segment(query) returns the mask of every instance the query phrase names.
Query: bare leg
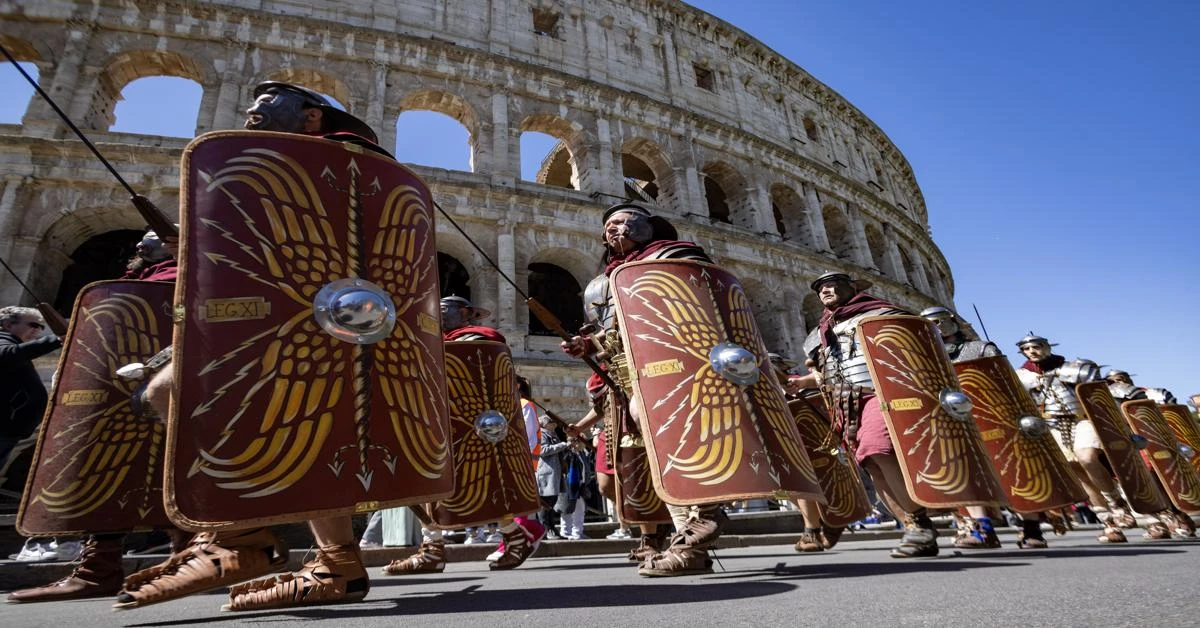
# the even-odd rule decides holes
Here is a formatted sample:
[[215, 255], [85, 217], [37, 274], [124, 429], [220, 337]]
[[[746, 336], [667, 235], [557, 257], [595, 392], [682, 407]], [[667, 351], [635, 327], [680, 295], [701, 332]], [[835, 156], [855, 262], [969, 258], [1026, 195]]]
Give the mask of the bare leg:
[[867, 470], [876, 486], [878, 492], [890, 509], [895, 508], [894, 514], [901, 516], [921, 510], [921, 506], [912, 500], [905, 487], [904, 478], [897, 459], [893, 456], [886, 456], [878, 455], [867, 458], [862, 466]]
[[819, 529], [821, 526], [821, 521], [820, 506], [816, 501], [804, 499], [799, 499], [794, 501], [803, 516], [805, 529]]
[[937, 533], [923, 508], [908, 495], [899, 463], [895, 456], [876, 455], [867, 458], [862, 465], [869, 473], [879, 494], [891, 508], [896, 507], [895, 514], [904, 516], [905, 522], [905, 531], [900, 545], [890, 555], [895, 558], [924, 557], [936, 556], [938, 552]]

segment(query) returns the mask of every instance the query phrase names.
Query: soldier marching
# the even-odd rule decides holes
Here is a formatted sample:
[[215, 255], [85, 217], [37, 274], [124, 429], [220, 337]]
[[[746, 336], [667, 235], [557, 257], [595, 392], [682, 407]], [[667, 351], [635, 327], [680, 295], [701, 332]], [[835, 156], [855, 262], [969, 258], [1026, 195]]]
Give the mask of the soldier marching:
[[[149, 269], [175, 268], [156, 252], [163, 241], [181, 270], [172, 299], [160, 276], [93, 287], [75, 310], [67, 351], [92, 353], [109, 339], [137, 339], [78, 374], [64, 356], [18, 523], [28, 533], [89, 533], [106, 540], [139, 527], [178, 525], [196, 536], [162, 563], [124, 579], [115, 607], [128, 610], [228, 586], [231, 612], [357, 601], [370, 594], [370, 581], [350, 524], [353, 513], [383, 507], [415, 507], [429, 528], [419, 553], [384, 569], [389, 574], [440, 572], [446, 563], [438, 529], [500, 521], [506, 542], [490, 566], [499, 571], [522, 565], [534, 552], [544, 531], [524, 518], [538, 503], [509, 350], [497, 331], [473, 324], [487, 315], [465, 299], [439, 299], [432, 197], [424, 181], [393, 160], [367, 125], [305, 87], [271, 81], [256, 86], [243, 131], [207, 133], [184, 150], [180, 238], [147, 238]], [[711, 573], [713, 548], [727, 520], [721, 505], [740, 499], [796, 500], [806, 523], [797, 551], [831, 549], [844, 527], [869, 509], [859, 468], [906, 527], [893, 558], [936, 557], [938, 532], [930, 514], [969, 507], [957, 547], [999, 544], [988, 508], [1011, 507], [1025, 519], [1018, 548], [1044, 548], [1039, 515], [1087, 498], [1107, 510], [1101, 542], [1124, 542], [1135, 511], [1156, 517], [1148, 538], [1195, 535], [1190, 515], [1200, 512], [1200, 480], [1193, 462], [1200, 431], [1166, 391], [1134, 389], [1129, 373], [1113, 371], [1100, 383], [1098, 366], [1053, 355], [1049, 341], [1031, 334], [1017, 344], [1028, 360], [1015, 372], [993, 344], [971, 339], [950, 310], [932, 307], [918, 317], [865, 291], [870, 285], [837, 270], [812, 279], [824, 313], [804, 343], [807, 373], [790, 374], [798, 364], [768, 353], [739, 280], [644, 205], [626, 202], [606, 209], [599, 225], [603, 271], [585, 291], [589, 328], [565, 336], [561, 349], [596, 369], [587, 386], [593, 412], [581, 423], [604, 425], [597, 470], [608, 475], [623, 519], [643, 526], [643, 544], [632, 555], [642, 577], [668, 577]], [[9, 601], [32, 602], [114, 594], [116, 574], [110, 565], [98, 581], [84, 568], [52, 587], [12, 594]], [[288, 552], [270, 526], [307, 520], [319, 551], [300, 570], [282, 575]], [[100, 387], [111, 404], [80, 414], [67, 393]], [[126, 435], [140, 447], [116, 447], [113, 435]], [[1031, 498], [1030, 473], [1046, 491]], [[55, 438], [83, 433], [63, 446]]]

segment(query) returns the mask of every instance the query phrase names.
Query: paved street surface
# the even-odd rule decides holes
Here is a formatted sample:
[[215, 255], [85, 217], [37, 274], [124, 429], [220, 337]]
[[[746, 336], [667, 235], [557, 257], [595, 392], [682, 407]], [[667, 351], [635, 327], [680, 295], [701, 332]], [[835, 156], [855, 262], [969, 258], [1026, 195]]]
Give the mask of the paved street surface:
[[1065, 539], [1051, 539], [1051, 549], [1040, 551], [1016, 550], [1007, 536], [1005, 549], [966, 553], [948, 549], [949, 539], [942, 537], [943, 555], [933, 559], [895, 560], [886, 555], [894, 541], [853, 542], [823, 554], [798, 555], [788, 545], [722, 550], [723, 569], [711, 575], [666, 579], [642, 579], [621, 555], [534, 559], [516, 571], [492, 574], [482, 562], [452, 564], [440, 575], [413, 577], [376, 576], [368, 601], [356, 604], [275, 612], [229, 613], [218, 610], [227, 596], [219, 591], [133, 611], [112, 612], [108, 600], [5, 606], [0, 619], [6, 627], [174, 626], [340, 626], [344, 628], [408, 626], [470, 627], [603, 625], [618, 626], [711, 626], [972, 625], [983, 623], [1034, 626], [1185, 626], [1200, 623], [1200, 541], [1133, 542], [1123, 546], [1099, 546], [1087, 532], [1074, 532]]

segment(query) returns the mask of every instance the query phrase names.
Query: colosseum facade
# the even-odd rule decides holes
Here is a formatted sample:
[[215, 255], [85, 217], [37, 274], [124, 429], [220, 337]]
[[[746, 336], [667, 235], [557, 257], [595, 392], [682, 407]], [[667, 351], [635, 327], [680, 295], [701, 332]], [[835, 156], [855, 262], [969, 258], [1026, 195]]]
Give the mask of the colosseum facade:
[[[541, 296], [570, 322], [579, 320], [579, 289], [598, 271], [600, 215], [606, 205], [634, 195], [644, 197], [744, 282], [769, 347], [794, 356], [821, 309], [806, 285], [818, 273], [835, 268], [871, 278], [875, 293], [915, 309], [953, 302], [949, 265], [931, 239], [924, 200], [909, 163], [882, 130], [849, 102], [798, 66], [727, 22], [674, 0], [505, 0], [492, 2], [435, 0], [215, 0], [204, 2], [121, 0], [0, 1], [4, 44], [18, 59], [36, 64], [41, 83], [133, 186], [169, 212], [176, 212], [179, 156], [187, 140], [112, 131], [115, 107], [128, 83], [147, 76], [182, 76], [203, 88], [194, 133], [237, 128], [254, 84], [264, 80], [294, 81], [332, 96], [379, 131], [384, 147], [395, 146], [397, 116], [412, 109], [440, 112], [460, 122], [470, 135], [470, 172], [416, 166], [440, 203], [499, 266], [531, 295]], [[80, 250], [104, 251], [105, 235], [144, 227], [123, 189], [36, 95], [19, 124], [0, 125], [0, 253], [39, 295], [57, 295], [56, 307], [66, 309], [89, 268]], [[579, 412], [584, 369], [559, 352], [557, 339], [540, 328], [517, 294], [449, 224], [438, 224], [438, 247], [444, 281], [493, 312], [492, 323], [508, 337], [521, 370], [535, 382], [537, 396], [570, 415]], [[520, 135], [531, 130], [560, 140], [533, 182], [520, 179]], [[29, 301], [14, 281], [0, 281], [0, 303]]]

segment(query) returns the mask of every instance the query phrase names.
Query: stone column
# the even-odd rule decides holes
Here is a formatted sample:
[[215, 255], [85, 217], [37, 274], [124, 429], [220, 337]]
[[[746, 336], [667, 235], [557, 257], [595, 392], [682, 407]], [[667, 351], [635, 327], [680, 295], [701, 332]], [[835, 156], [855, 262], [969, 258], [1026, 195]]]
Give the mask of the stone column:
[[[496, 318], [497, 326], [505, 336], [513, 340], [519, 331], [515, 305], [517, 299], [515, 289], [502, 279], [496, 276], [497, 288]], [[496, 262], [502, 272], [510, 278], [516, 277], [516, 264], [515, 239], [512, 230], [513, 226], [505, 221], [500, 221], [497, 225], [499, 232], [497, 236], [497, 251]]]
[[897, 282], [904, 283], [910, 280], [905, 269], [899, 248], [897, 239], [890, 225], [885, 223], [883, 226], [885, 249], [884, 253], [887, 264], [891, 268], [887, 270]]
[[[65, 48], [53, 64], [46, 62], [38, 63], [39, 74], [38, 81], [43, 90], [66, 112], [77, 125], [82, 124], [82, 117], [74, 106], [75, 102], [81, 98], [90, 104], [90, 89], [94, 89], [91, 83], [81, 78], [88, 47], [95, 29], [94, 23], [71, 19], [65, 23], [68, 34]], [[60, 137], [69, 131], [49, 104], [35, 93], [23, 121], [22, 134], [43, 138]]]
[[769, 190], [769, 184], [759, 180], [745, 190], [750, 203], [750, 208], [752, 212], [750, 227], [758, 233], [773, 234], [777, 236], [783, 236], [779, 231], [776, 225], [772, 210], [772, 202]]
[[788, 290], [784, 297], [788, 327], [793, 342], [789, 348], [792, 358], [802, 362], [804, 357], [800, 354], [803, 349], [802, 344], [808, 333], [804, 318], [802, 298], [794, 291]]
[[931, 287], [927, 275], [924, 258], [918, 251], [911, 256], [913, 264], [914, 272], [915, 276], [911, 278], [914, 285], [921, 292], [927, 294], [931, 294]]
[[875, 268], [876, 266], [871, 254], [865, 231], [865, 225], [855, 206], [846, 204], [846, 213], [850, 222], [851, 234], [853, 241], [852, 255], [856, 264], [868, 268]]
[[806, 220], [809, 226], [814, 248], [821, 251], [832, 251], [824, 223], [823, 214], [821, 203], [816, 187], [812, 183], [803, 182], [803, 188]]
[[386, 83], [388, 68], [386, 64], [372, 60], [367, 63], [371, 70], [371, 79], [367, 91], [367, 105], [364, 120], [378, 135], [380, 146], [390, 152], [394, 152], [396, 139], [395, 119], [389, 125], [385, 119]]
[[[624, 197], [623, 176], [613, 150], [610, 124], [608, 120], [603, 118], [596, 118], [596, 145], [589, 150], [590, 159], [582, 159], [577, 164], [580, 169], [580, 181], [579, 190], [585, 192], [597, 192], [618, 197]], [[595, 164], [594, 172], [585, 178], [583, 169], [586, 164]]]

